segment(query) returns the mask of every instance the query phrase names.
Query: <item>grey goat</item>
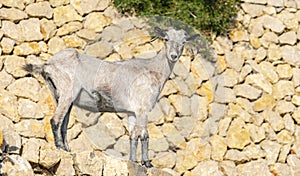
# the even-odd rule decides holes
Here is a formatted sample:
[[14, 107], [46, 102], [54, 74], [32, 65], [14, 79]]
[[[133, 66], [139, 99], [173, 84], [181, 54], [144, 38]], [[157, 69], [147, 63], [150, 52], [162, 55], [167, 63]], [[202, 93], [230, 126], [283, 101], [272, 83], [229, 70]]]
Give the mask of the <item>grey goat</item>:
[[56, 147], [69, 151], [66, 135], [67, 135], [67, 126], [72, 105], [94, 112], [123, 112], [129, 115], [130, 153], [130, 160], [136, 162], [136, 151], [139, 137], [142, 145], [142, 165], [148, 167], [152, 167], [148, 157], [148, 149], [149, 137], [147, 129], [148, 117], [148, 113], [152, 110], [165, 83], [172, 71], [174, 65], [181, 55], [186, 41], [193, 39], [200, 35], [187, 36], [185, 30], [176, 30], [172, 28], [166, 31], [156, 27], [154, 30], [159, 37], [166, 40], [165, 46], [161, 50], [155, 57], [148, 59], [134, 59], [118, 62], [106, 62], [100, 59], [79, 53], [74, 49], [65, 49], [57, 53], [46, 63], [42, 65], [36, 65], [28, 64], [23, 68], [29, 72], [33, 72], [40, 73], [46, 81], [57, 103], [57, 108], [55, 114], [51, 120], [51, 125], [55, 140]]

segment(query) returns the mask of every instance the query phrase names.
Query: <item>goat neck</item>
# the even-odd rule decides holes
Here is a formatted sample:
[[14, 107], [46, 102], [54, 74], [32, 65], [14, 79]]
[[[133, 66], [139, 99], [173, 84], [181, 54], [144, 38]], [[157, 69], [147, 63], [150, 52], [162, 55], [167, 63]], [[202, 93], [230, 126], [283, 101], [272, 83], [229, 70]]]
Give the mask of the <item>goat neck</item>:
[[172, 62], [168, 60], [167, 54], [166, 47], [163, 47], [154, 59], [155, 59], [155, 63], [160, 71], [165, 77], [166, 75], [166, 80], [169, 77], [172, 72], [173, 69], [176, 62]]

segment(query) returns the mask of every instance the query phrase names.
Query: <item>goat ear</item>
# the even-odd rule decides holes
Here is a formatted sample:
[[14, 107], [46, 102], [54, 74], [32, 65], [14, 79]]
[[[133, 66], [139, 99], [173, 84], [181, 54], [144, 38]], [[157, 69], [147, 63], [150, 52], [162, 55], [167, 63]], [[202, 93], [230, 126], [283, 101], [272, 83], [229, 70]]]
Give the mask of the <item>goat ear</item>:
[[194, 35], [187, 37], [186, 40], [187, 41], [195, 40], [196, 38], [200, 37], [200, 34], [194, 34]]
[[154, 30], [158, 37], [165, 39], [167, 36], [166, 32], [158, 27], [155, 27]]

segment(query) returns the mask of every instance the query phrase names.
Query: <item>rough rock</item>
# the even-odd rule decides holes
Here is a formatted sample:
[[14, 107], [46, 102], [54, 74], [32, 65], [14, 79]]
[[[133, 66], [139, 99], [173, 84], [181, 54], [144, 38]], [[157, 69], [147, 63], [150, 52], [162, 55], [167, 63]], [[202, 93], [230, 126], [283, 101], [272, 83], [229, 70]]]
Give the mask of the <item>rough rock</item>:
[[77, 21], [82, 21], [83, 19], [76, 11], [71, 5], [67, 5], [65, 6], [60, 6], [53, 9], [53, 19], [57, 26], [61, 26], [66, 23], [68, 22]]
[[57, 35], [60, 36], [66, 35], [80, 30], [83, 26], [83, 24], [77, 21], [72, 21], [70, 22], [65, 24], [58, 29], [57, 30]]
[[87, 29], [90, 29], [96, 31], [94, 32], [99, 32], [103, 31], [103, 28], [107, 26], [111, 23], [111, 19], [110, 18], [105, 16], [101, 13], [96, 12], [92, 12], [87, 15], [84, 23], [84, 27]]
[[94, 41], [98, 38], [98, 34], [92, 30], [90, 29], [82, 29], [77, 32], [76, 33], [77, 36], [84, 39]]
[[264, 15], [263, 18], [263, 25], [264, 27], [273, 31], [277, 33], [282, 33], [285, 27], [283, 23], [277, 18], [267, 15]]
[[105, 125], [100, 122], [99, 121], [96, 125], [89, 127], [83, 130], [83, 134], [87, 137], [94, 146], [96, 148], [98, 148], [102, 150], [106, 149], [106, 148], [115, 143], [115, 139], [114, 138], [111, 134], [113, 132], [112, 130], [107, 128]]
[[225, 53], [225, 59], [228, 67], [237, 70], [235, 71], [240, 71], [244, 63], [244, 61], [239, 52], [234, 52], [228, 51], [226, 52]]
[[44, 2], [40, 2], [29, 4], [31, 5], [26, 6], [25, 11], [28, 15], [36, 17], [42, 17], [51, 18], [53, 14], [53, 11], [51, 7], [49, 2], [45, 1]]
[[287, 161], [287, 162], [290, 166], [291, 171], [292, 175], [296, 175], [300, 174], [300, 167], [299, 169], [300, 164], [300, 160], [296, 155], [292, 154], [288, 156]]
[[116, 139], [125, 134], [125, 129], [122, 125], [122, 123], [118, 116], [116, 114], [110, 113], [105, 113], [99, 118], [98, 122], [99, 122], [105, 125], [111, 132], [112, 136]]
[[269, 62], [264, 61], [260, 63], [259, 66], [260, 66], [261, 72], [271, 83], [275, 83], [277, 82], [279, 78], [276, 71], [274, 66]]
[[272, 176], [271, 172], [270, 172], [266, 161], [261, 159], [258, 160], [252, 161], [251, 161], [247, 163], [238, 165], [237, 168], [238, 171], [240, 175], [247, 176], [254, 176], [259, 175]]
[[34, 101], [38, 101], [39, 96], [39, 92], [41, 88], [40, 85], [36, 79], [31, 77], [26, 77], [17, 80], [10, 85], [9, 85], [7, 89], [11, 92], [17, 96], [25, 98], [28, 98]]
[[20, 118], [18, 115], [17, 106], [17, 97], [13, 94], [3, 89], [0, 89], [0, 110], [1, 114], [7, 117], [12, 120], [12, 121], [17, 122], [21, 119]]
[[213, 160], [218, 161], [222, 161], [225, 154], [227, 150], [227, 144], [225, 140], [226, 139], [217, 135], [214, 135], [211, 139], [210, 144], [211, 142], [212, 150], [212, 156], [211, 156]]
[[22, 0], [18, 0], [14, 1], [8, 0], [2, 0], [1, 3], [6, 6], [10, 7], [14, 7], [22, 10], [23, 8], [24, 10], [25, 4], [24, 6], [25, 2]]
[[284, 130], [280, 131], [277, 135], [277, 139], [280, 144], [291, 144], [294, 140], [294, 138], [291, 132], [287, 130]]
[[234, 88], [234, 89], [236, 96], [241, 96], [247, 98], [251, 100], [255, 100], [256, 99], [261, 95], [262, 91], [247, 84], [239, 84], [241, 85], [236, 85]]
[[277, 99], [281, 99], [285, 97], [286, 96], [293, 95], [295, 91], [294, 86], [292, 81], [282, 80], [280, 80], [280, 81], [276, 83], [273, 87], [273, 93], [272, 93], [274, 98]]
[[69, 0], [51, 0], [49, 1], [51, 5], [51, 6], [55, 7], [65, 5], [69, 3], [71, 1]]
[[20, 154], [21, 148], [21, 139], [20, 135], [16, 132], [11, 130], [5, 130], [2, 132], [6, 153], [11, 154]]
[[4, 54], [8, 54], [12, 52], [10, 51], [12, 51], [15, 44], [15, 41], [9, 38], [5, 37], [3, 37], [0, 43], [2, 48], [2, 51]]
[[66, 46], [66, 47], [71, 48], [84, 48], [86, 44], [86, 41], [80, 38], [76, 35], [71, 35], [63, 37], [64, 42]]
[[31, 42], [29, 43], [23, 43], [20, 45], [15, 46], [14, 49], [14, 54], [16, 55], [20, 55], [24, 56], [33, 54], [37, 54], [35, 55], [42, 53], [40, 52], [45, 52], [47, 51], [47, 47], [46, 43], [42, 42], [36, 43], [38, 42]]
[[251, 142], [250, 137], [250, 135], [248, 131], [244, 128], [243, 129], [244, 123], [244, 122], [240, 120], [236, 119], [231, 124], [228, 130], [227, 137], [227, 142], [229, 147], [231, 148], [242, 149]]
[[21, 98], [21, 99], [18, 100], [18, 111], [21, 118], [32, 118], [36, 119], [43, 118], [44, 116], [44, 114], [42, 110], [39, 106], [39, 105], [34, 102], [30, 101], [31, 100]]
[[46, 144], [41, 146], [40, 149], [40, 154], [39, 164], [46, 168], [50, 168], [54, 166], [56, 164], [61, 160], [61, 151], [57, 149], [56, 148], [53, 144], [46, 143]]
[[122, 40], [127, 46], [138, 46], [146, 43], [147, 42], [151, 41], [151, 37], [149, 36], [148, 32], [142, 30], [136, 29], [131, 29], [133, 30], [129, 30], [125, 35]]
[[81, 152], [76, 154], [74, 162], [75, 165], [77, 165], [77, 169], [78, 169], [80, 174], [89, 174], [91, 175], [95, 173], [102, 173], [104, 163], [102, 159], [103, 158], [98, 157], [94, 152], [90, 151], [84, 151], [86, 152]]
[[14, 8], [1, 8], [0, 11], [0, 15], [1, 19], [4, 19], [12, 21], [19, 21], [28, 17], [28, 15], [24, 12], [18, 9]]
[[283, 45], [285, 46], [280, 47], [281, 54], [284, 61], [285, 61], [289, 64], [293, 66], [297, 65], [296, 66], [300, 64], [300, 62], [298, 58], [299, 58], [299, 53], [298, 49], [292, 46], [287, 45]]
[[24, 41], [24, 40], [21, 30], [20, 26], [10, 21], [6, 21], [6, 20], [2, 22], [2, 26], [1, 27], [4, 34], [6, 36], [15, 40], [20, 41]]
[[175, 165], [176, 157], [176, 153], [172, 152], [163, 152], [161, 153], [160, 153], [153, 159], [151, 163], [156, 167], [163, 168], [173, 168]]
[[276, 162], [279, 155], [280, 149], [281, 148], [280, 144], [270, 141], [266, 140], [261, 142], [261, 145], [263, 149], [266, 153], [266, 159], [268, 164], [275, 164], [275, 162]]
[[186, 150], [180, 150], [175, 154], [177, 154], [176, 161], [175, 171], [182, 173], [187, 170], [194, 168], [197, 164], [197, 160], [195, 155], [194, 155], [192, 151]]
[[13, 56], [4, 56], [5, 60], [4, 64], [6, 72], [14, 76], [15, 77], [22, 77], [26, 75], [28, 73], [21, 67], [25, 65], [25, 59], [22, 57], [11, 55]]
[[54, 37], [50, 39], [48, 43], [48, 52], [52, 54], [56, 54], [57, 53], [63, 49], [67, 48], [66, 47], [66, 45], [63, 39], [59, 37]]
[[225, 70], [217, 79], [218, 79], [218, 84], [221, 86], [227, 87], [231, 87], [235, 86], [238, 82], [238, 72], [233, 69], [229, 69]]
[[273, 109], [271, 108], [275, 107], [276, 102], [274, 98], [273, 99], [272, 95], [268, 94], [264, 94], [263, 96], [262, 94], [262, 97], [255, 101], [253, 106], [253, 110], [256, 111], [262, 111], [268, 109]]
[[22, 32], [22, 35], [25, 41], [31, 41], [42, 40], [43, 38], [43, 36], [40, 31], [40, 23], [39, 19], [35, 18], [31, 18], [27, 20], [24, 20], [20, 21], [19, 25]]
[[194, 118], [198, 120], [205, 120], [203, 119], [207, 118], [208, 110], [207, 112], [208, 104], [207, 99], [198, 95], [193, 95], [191, 98], [191, 114], [192, 118]]
[[[96, 43], [95, 43], [86, 47], [86, 53], [89, 55], [100, 58], [104, 58], [111, 54], [113, 50], [113, 48], [111, 44], [107, 42], [103, 41], [101, 41]], [[98, 49], [101, 48], [101, 50]]]
[[231, 40], [235, 42], [242, 41], [249, 41], [249, 36], [247, 31], [245, 30], [234, 30], [230, 32], [230, 36]]
[[275, 163], [275, 165], [270, 168], [270, 170], [273, 174], [278, 175], [287, 176], [292, 175], [291, 171], [288, 165], [284, 163]]
[[283, 34], [279, 37], [279, 40], [281, 44], [285, 44], [294, 45], [296, 43], [297, 37], [295, 32], [293, 31], [289, 31], [291, 32], [287, 32]]
[[180, 148], [182, 149], [186, 147], [185, 139], [179, 132], [172, 124], [164, 124], [162, 127], [162, 131], [164, 135], [165, 135], [167, 139], [171, 144], [171, 146]]
[[83, 15], [89, 13], [93, 11], [101, 11], [105, 10], [108, 6], [110, 2], [109, 0], [95, 0], [97, 1], [89, 0], [71, 0], [70, 2], [73, 7], [78, 11], [80, 15]]
[[186, 96], [178, 95], [170, 95], [168, 99], [169, 99], [171, 103], [174, 107], [176, 112], [179, 113], [179, 114], [184, 116], [185, 115], [191, 115], [191, 111], [190, 106], [191, 108], [191, 103], [190, 99]]
[[61, 153], [61, 159], [59, 163], [59, 165], [56, 170], [56, 175], [76, 175], [76, 173], [73, 164], [74, 166], [74, 163], [73, 158], [71, 154], [67, 153], [63, 152], [65, 153]]
[[248, 76], [247, 75], [246, 82], [247, 83], [254, 86], [255, 87], [256, 87], [268, 93], [269, 94], [273, 93], [272, 92], [272, 84], [261, 74], [252, 74]]
[[219, 163], [215, 161], [204, 161], [202, 162], [201, 162], [192, 170], [192, 174], [195, 175], [200, 174], [204, 176], [210, 176], [212, 175], [217, 176], [221, 176], [223, 175], [222, 171], [219, 170]]
[[15, 123], [15, 127], [17, 131], [21, 136], [30, 137], [42, 138], [45, 137], [44, 125], [42, 121], [35, 120], [31, 119], [27, 120], [23, 120], [16, 124]]
[[40, 147], [43, 145], [45, 145], [45, 141], [38, 139], [32, 138], [27, 140], [25, 144], [23, 144], [22, 157], [23, 157], [30, 162], [37, 163], [39, 162]]
[[256, 17], [261, 15], [263, 14], [263, 10], [265, 7], [266, 6], [256, 4], [244, 3], [242, 5], [243, 10], [252, 17]]
[[28, 176], [34, 176], [34, 174], [33, 169], [32, 169], [30, 164], [27, 160], [22, 157], [18, 155], [11, 155], [9, 156], [8, 156], [7, 160], [3, 162], [1, 162], [0, 166], [0, 174], [11, 175]]

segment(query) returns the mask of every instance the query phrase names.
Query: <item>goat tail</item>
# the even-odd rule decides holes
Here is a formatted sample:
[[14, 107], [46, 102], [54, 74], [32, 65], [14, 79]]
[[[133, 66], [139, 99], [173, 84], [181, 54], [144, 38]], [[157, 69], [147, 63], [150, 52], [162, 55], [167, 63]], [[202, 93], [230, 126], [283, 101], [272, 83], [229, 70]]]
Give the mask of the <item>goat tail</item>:
[[23, 66], [23, 69], [28, 72], [35, 73], [40, 73], [40, 74], [44, 72], [44, 65], [39, 65], [29, 64], [25, 64], [27, 65]]

